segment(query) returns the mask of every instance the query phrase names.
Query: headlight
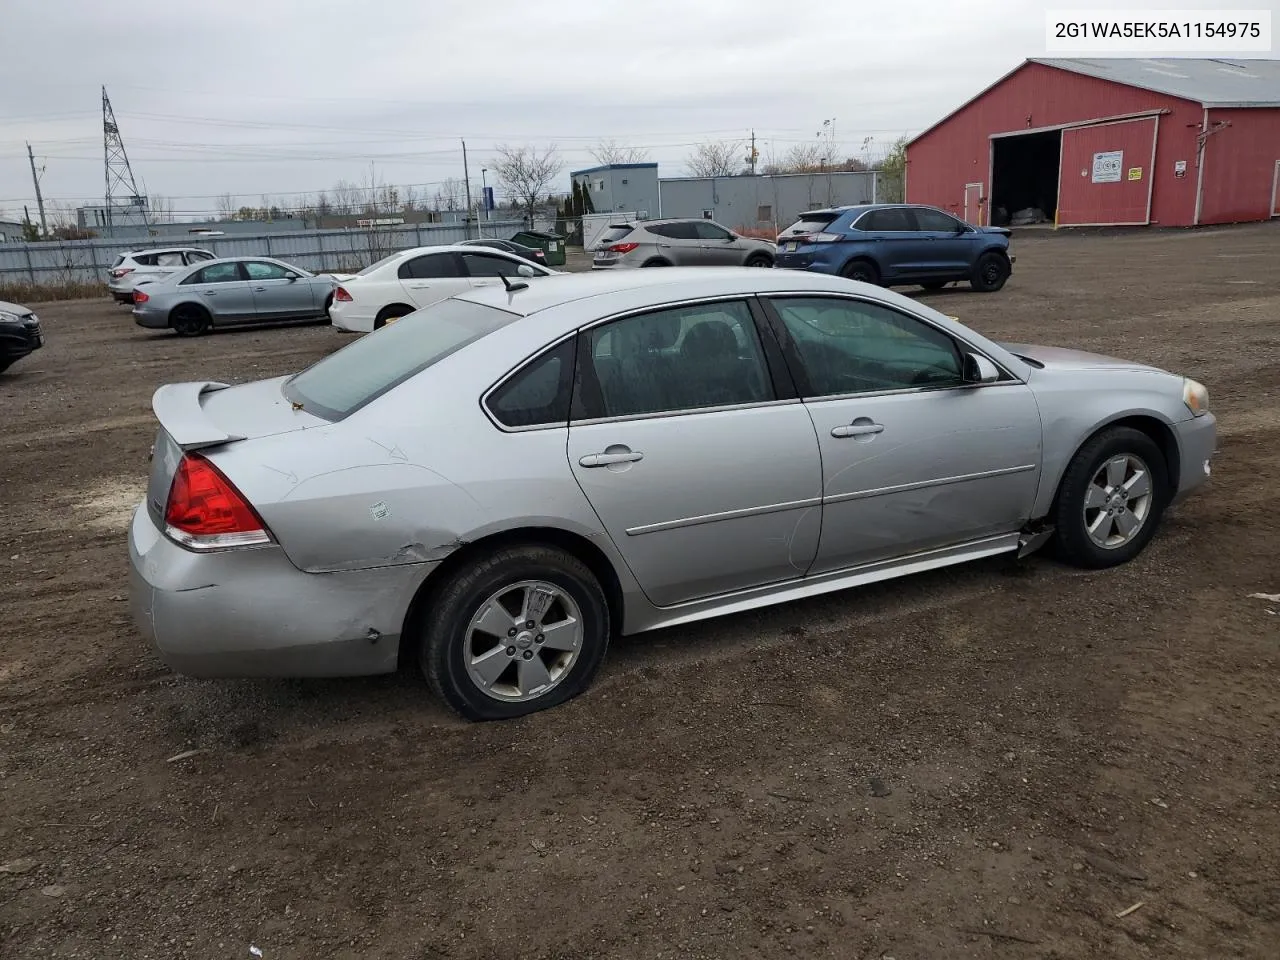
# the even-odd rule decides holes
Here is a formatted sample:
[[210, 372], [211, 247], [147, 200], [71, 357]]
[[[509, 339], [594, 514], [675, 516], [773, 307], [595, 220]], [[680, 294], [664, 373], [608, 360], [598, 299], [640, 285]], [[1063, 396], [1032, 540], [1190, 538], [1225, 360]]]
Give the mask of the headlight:
[[16, 314], [6, 311], [0, 310], [0, 322], [17, 323], [21, 321], [21, 318]]
[[1207, 388], [1198, 382], [1189, 378], [1184, 378], [1183, 385], [1183, 402], [1195, 416], [1202, 416], [1209, 412], [1209, 398]]

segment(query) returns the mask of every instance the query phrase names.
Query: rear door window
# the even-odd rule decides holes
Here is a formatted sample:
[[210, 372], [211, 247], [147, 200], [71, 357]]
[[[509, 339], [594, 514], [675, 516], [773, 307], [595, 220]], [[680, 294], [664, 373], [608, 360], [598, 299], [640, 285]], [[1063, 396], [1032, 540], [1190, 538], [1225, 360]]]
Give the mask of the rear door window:
[[700, 239], [697, 229], [698, 223], [687, 221], [655, 225], [647, 228], [648, 232], [664, 238], [690, 241]]
[[464, 275], [453, 253], [438, 253], [419, 256], [407, 261], [400, 266], [398, 274], [401, 279], [429, 279], [458, 278]]
[[179, 251], [160, 253], [156, 255], [156, 265], [163, 267], [181, 266], [184, 265], [183, 256]]
[[913, 232], [918, 229], [912, 212], [905, 208], [895, 207], [870, 211], [858, 220], [854, 227], [866, 232]]
[[186, 254], [187, 262], [191, 264], [210, 260], [215, 258], [212, 254], [198, 251], [190, 251]]

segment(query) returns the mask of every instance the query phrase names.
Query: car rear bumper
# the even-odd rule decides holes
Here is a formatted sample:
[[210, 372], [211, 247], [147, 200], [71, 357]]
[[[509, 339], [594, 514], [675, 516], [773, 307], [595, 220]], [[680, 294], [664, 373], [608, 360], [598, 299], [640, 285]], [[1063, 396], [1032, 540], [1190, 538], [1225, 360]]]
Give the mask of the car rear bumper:
[[145, 309], [136, 305], [131, 312], [137, 325], [150, 329], [167, 329], [170, 325], [167, 316], [157, 311]]
[[196, 677], [286, 677], [353, 676], [393, 672], [397, 666], [401, 631], [410, 601], [432, 564], [410, 564], [336, 573], [310, 574], [296, 569], [279, 546], [201, 554], [186, 550], [161, 534], [144, 504], [135, 510], [129, 534], [131, 608], [136, 625], [167, 665], [179, 673]]
[[366, 316], [353, 311], [349, 303], [335, 301], [329, 308], [329, 316], [331, 324], [335, 329], [349, 332], [366, 333], [373, 331], [375, 318], [371, 315]]
[[1216, 451], [1216, 419], [1212, 413], [1182, 421], [1174, 425], [1178, 440], [1180, 455], [1180, 470], [1173, 502], [1177, 503], [1208, 482], [1211, 474], [1211, 461]]

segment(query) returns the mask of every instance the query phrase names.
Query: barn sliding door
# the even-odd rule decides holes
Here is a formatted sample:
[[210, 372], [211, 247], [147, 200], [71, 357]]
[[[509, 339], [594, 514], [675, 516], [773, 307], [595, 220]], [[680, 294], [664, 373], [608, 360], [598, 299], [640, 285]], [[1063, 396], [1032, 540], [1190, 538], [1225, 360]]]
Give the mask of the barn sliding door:
[[1150, 207], [1154, 172], [1153, 168], [1158, 117], [1135, 118], [1063, 129], [1057, 224], [1064, 226], [1111, 225], [1144, 225], [1150, 222]]

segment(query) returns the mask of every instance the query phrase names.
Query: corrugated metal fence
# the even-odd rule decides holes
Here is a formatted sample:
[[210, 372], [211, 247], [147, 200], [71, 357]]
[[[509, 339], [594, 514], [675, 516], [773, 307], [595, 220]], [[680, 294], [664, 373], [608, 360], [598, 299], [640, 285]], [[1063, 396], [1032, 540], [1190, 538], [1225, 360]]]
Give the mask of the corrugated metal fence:
[[[316, 230], [255, 235], [168, 237], [106, 240], [50, 241], [35, 243], [0, 243], [0, 286], [8, 283], [53, 286], [69, 283], [105, 282], [110, 269], [119, 255], [145, 248], [198, 247], [221, 257], [240, 256], [267, 256], [281, 259], [311, 271], [358, 269], [394, 252], [415, 247], [455, 243], [468, 238], [465, 224], [411, 224], [400, 226], [359, 229]], [[481, 221], [473, 226], [473, 236], [508, 237], [523, 228], [522, 221]]]

